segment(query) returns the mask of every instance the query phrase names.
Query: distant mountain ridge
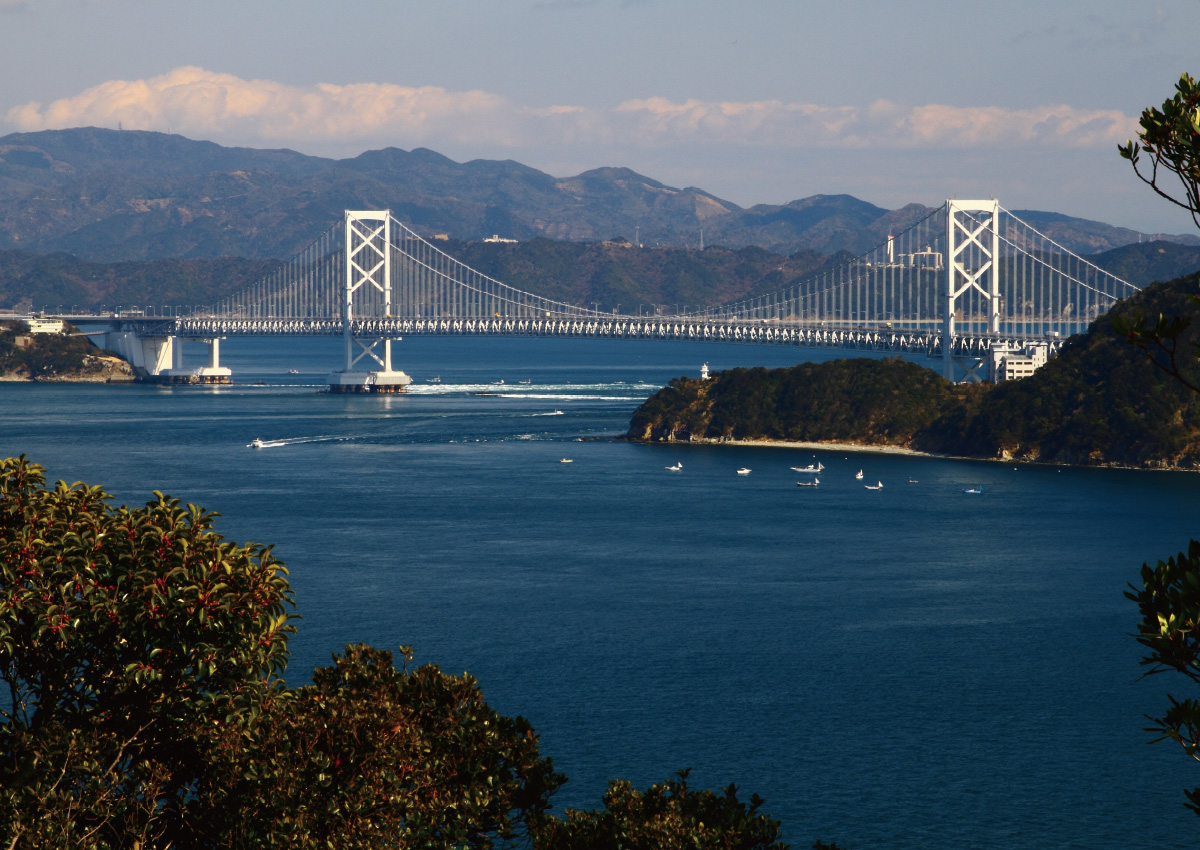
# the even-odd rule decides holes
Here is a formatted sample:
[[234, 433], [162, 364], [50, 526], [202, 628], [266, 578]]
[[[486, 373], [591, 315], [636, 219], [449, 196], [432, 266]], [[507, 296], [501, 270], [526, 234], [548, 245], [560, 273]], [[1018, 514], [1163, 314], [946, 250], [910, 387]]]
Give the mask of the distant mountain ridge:
[[[339, 160], [305, 155], [294, 151], [233, 148], [162, 133], [81, 128], [0, 136], [0, 247], [42, 254], [60, 251], [98, 262], [236, 256], [255, 259], [291, 257], [348, 208], [388, 208], [422, 235], [444, 234], [467, 242], [495, 233], [522, 240], [541, 237], [582, 243], [622, 236], [652, 246], [695, 247], [702, 241], [736, 249], [754, 245], [783, 255], [804, 251], [862, 253], [931, 211], [918, 203], [889, 211], [848, 195], [817, 195], [783, 204], [741, 207], [696, 187], [674, 188], [624, 168], [602, 167], [561, 179], [513, 161], [475, 160], [461, 164], [431, 150], [386, 148]], [[1199, 246], [1197, 237], [1146, 234], [1049, 212], [1024, 211], [1017, 214], [1072, 250], [1089, 254], [1155, 238]]]

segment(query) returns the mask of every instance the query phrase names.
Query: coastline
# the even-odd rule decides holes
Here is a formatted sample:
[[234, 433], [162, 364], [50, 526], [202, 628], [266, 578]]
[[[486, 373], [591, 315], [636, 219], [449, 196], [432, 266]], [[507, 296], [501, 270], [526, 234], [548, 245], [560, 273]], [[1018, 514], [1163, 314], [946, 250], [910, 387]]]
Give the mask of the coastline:
[[863, 444], [844, 442], [821, 442], [774, 440], [767, 439], [757, 440], [744, 440], [700, 438], [687, 441], [671, 441], [673, 445], [689, 443], [704, 445], [722, 445], [753, 446], [838, 452], [860, 452], [928, 457], [939, 456], [928, 453], [893, 445]]

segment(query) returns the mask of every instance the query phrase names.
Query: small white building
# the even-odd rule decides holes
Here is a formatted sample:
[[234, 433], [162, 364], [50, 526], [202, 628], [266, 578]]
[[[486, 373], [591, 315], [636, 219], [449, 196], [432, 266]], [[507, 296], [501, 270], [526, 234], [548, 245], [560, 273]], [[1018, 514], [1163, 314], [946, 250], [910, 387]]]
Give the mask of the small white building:
[[490, 237], [486, 237], [482, 240], [486, 243], [517, 243], [518, 239], [501, 237], [497, 234], [494, 234]]
[[710, 377], [710, 373], [708, 365], [706, 361], [702, 366], [701, 371], [701, 380], [707, 381]]
[[53, 320], [30, 317], [24, 320], [30, 334], [51, 334], [56, 333], [61, 334], [65, 332], [65, 325], [63, 320]]
[[1049, 357], [1049, 343], [1029, 343], [1023, 346], [1004, 344], [995, 345], [990, 349], [991, 357], [988, 377], [994, 383], [1028, 377], [1047, 362]]

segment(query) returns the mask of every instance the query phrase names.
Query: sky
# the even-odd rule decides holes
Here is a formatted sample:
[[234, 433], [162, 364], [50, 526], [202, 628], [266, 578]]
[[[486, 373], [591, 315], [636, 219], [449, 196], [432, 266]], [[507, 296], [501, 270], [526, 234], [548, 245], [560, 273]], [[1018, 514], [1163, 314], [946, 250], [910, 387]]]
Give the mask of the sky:
[[1181, 73], [1200, 75], [1200, 0], [735, 0], [190, 0], [0, 0], [0, 133], [82, 126], [154, 130], [230, 145], [284, 149], [340, 158], [383, 147], [430, 148], [457, 160], [512, 159], [562, 178], [599, 166], [624, 166], [673, 187], [695, 186], [743, 206], [845, 192], [890, 210], [914, 202], [932, 206], [948, 198], [996, 198], [1004, 208], [1049, 210], [1151, 232], [1194, 233], [1192, 219], [1140, 183], [1116, 146], [1136, 135], [1141, 110], [1169, 98]]

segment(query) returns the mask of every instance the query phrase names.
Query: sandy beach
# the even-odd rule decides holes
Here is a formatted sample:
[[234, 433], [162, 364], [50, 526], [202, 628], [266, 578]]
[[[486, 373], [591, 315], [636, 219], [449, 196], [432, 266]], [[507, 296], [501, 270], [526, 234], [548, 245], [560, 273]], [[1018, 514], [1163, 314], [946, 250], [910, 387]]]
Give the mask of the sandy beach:
[[931, 454], [901, 447], [889, 445], [870, 445], [841, 442], [811, 442], [768, 440], [734, 440], [694, 439], [690, 441], [678, 441], [672, 445], [682, 445], [687, 443], [707, 445], [726, 445], [749, 446], [827, 451], [834, 452], [856, 452], [933, 457]]

